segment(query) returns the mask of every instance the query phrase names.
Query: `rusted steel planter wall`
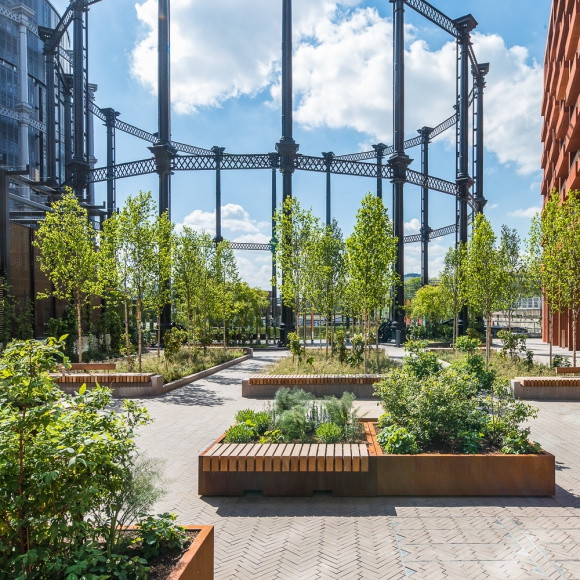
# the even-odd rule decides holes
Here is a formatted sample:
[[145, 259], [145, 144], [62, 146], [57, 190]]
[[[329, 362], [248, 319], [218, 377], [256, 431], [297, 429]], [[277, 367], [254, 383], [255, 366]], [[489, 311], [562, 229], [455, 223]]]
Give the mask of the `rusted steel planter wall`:
[[[268, 496], [308, 496], [317, 491], [328, 491], [337, 496], [550, 496], [555, 494], [555, 457], [547, 452], [536, 455], [444, 455], [429, 454], [409, 455], [385, 455], [378, 444], [373, 423], [364, 420], [367, 442], [366, 447], [365, 469], [361, 460], [359, 471], [354, 471], [353, 451], [345, 446], [326, 446], [322, 445], [302, 446], [295, 453], [292, 445], [269, 445], [269, 464], [263, 456], [258, 469], [259, 451], [255, 451], [256, 446], [235, 445], [227, 447], [221, 443], [223, 436], [199, 456], [198, 491], [199, 495], [238, 496], [250, 491], [259, 491]], [[306, 463], [301, 463], [304, 447], [309, 447]], [[316, 461], [309, 465], [312, 448], [316, 448]], [[345, 462], [345, 454], [350, 457], [349, 463]]]
[[199, 530], [199, 534], [187, 551], [182, 557], [167, 580], [214, 580], [214, 530], [213, 526], [186, 526], [186, 530]]

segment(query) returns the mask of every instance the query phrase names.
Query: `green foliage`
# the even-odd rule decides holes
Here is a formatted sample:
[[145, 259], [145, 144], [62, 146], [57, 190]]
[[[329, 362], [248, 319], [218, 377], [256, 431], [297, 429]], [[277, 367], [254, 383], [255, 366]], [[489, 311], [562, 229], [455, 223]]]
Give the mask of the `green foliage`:
[[348, 357], [348, 363], [354, 367], [359, 365], [363, 362], [365, 350], [365, 337], [361, 334], [353, 334], [351, 341], [352, 348]]
[[75, 396], [64, 395], [48, 375], [62, 358], [62, 341], [50, 339], [43, 341], [14, 342], [7, 346], [0, 361], [0, 540], [0, 570], [11, 578], [58, 578], [77, 562], [79, 552], [90, 550], [88, 542], [96, 540], [96, 532], [88, 520], [89, 515], [102, 512], [130, 476], [136, 458], [135, 429], [150, 422], [146, 411], [134, 402], [125, 400], [120, 413], [111, 410], [112, 397], [109, 390], [97, 387], [88, 392], [83, 386]]
[[563, 367], [570, 367], [571, 365], [570, 357], [568, 357], [561, 355], [554, 355], [553, 359], [552, 360], [552, 368]]
[[158, 555], [164, 549], [182, 548], [188, 538], [184, 528], [176, 524], [177, 517], [175, 514], [165, 513], [154, 516], [148, 516], [138, 522], [136, 526], [139, 532], [139, 536], [135, 541], [141, 543], [141, 548], [144, 558], [147, 559]]
[[449, 316], [451, 310], [443, 297], [443, 293], [440, 286], [433, 286], [427, 285], [418, 289], [411, 301], [408, 309], [408, 313], [411, 319], [417, 321], [421, 319], [424, 325], [418, 328], [424, 328], [426, 333], [434, 337], [441, 336], [444, 331], [440, 324]]
[[269, 428], [271, 421], [270, 415], [266, 411], [257, 412], [251, 409], [239, 410], [236, 416], [236, 421], [239, 423], [243, 423], [249, 421], [254, 424], [256, 430], [259, 435], [263, 435]]
[[529, 442], [530, 429], [524, 429], [508, 435], [503, 440], [502, 454], [536, 454], [541, 453], [542, 449], [540, 444], [536, 442]]
[[302, 442], [306, 441], [308, 431], [307, 410], [304, 406], [297, 405], [292, 408], [284, 411], [277, 416], [276, 423], [277, 428], [283, 433], [286, 439], [291, 441], [298, 439]]
[[64, 344], [64, 352], [67, 357], [72, 357], [75, 351], [77, 332], [78, 329], [76, 315], [73, 308], [67, 305], [64, 309], [62, 315], [58, 318], [50, 318], [48, 325], [48, 336], [59, 337], [66, 336]]
[[333, 353], [338, 354], [338, 359], [341, 364], [345, 364], [348, 359], [348, 351], [346, 347], [346, 334], [344, 330], [339, 330], [334, 333]]
[[79, 205], [79, 200], [68, 187], [64, 196], [52, 204], [52, 212], [47, 213], [38, 230], [33, 244], [40, 252], [38, 260], [41, 271], [46, 275], [52, 286], [37, 296], [45, 299], [52, 296], [67, 301], [75, 310], [77, 321], [77, 341], [78, 361], [82, 363], [82, 310], [85, 305], [90, 305], [94, 295], [98, 295], [100, 290], [97, 283], [98, 269], [98, 258], [95, 246], [95, 231], [90, 222], [87, 210]]
[[452, 315], [454, 320], [453, 329], [453, 342], [458, 335], [458, 321], [459, 315], [463, 307], [466, 303], [466, 246], [461, 243], [449, 249], [445, 257], [444, 268], [441, 272], [439, 290], [441, 300], [445, 307]]
[[5, 283], [2, 288], [2, 322], [3, 320], [2, 332], [0, 336], [0, 342], [4, 345], [8, 344], [11, 340], [23, 340], [32, 339], [34, 335], [33, 304], [27, 299], [24, 303], [20, 300], [15, 299], [11, 292], [11, 288]]
[[281, 387], [276, 393], [274, 403], [274, 410], [276, 414], [281, 413], [284, 411], [290, 410], [297, 406], [305, 406], [314, 399], [313, 395], [301, 389], [294, 388], [291, 390], [285, 387]]
[[326, 417], [328, 417], [329, 421], [339, 427], [346, 441], [351, 442], [357, 441], [361, 438], [362, 430], [362, 425], [360, 421], [359, 408], [355, 408], [354, 403], [356, 399], [355, 395], [348, 392], [344, 392], [340, 400], [335, 397], [326, 397], [324, 404]]
[[234, 425], [227, 430], [224, 439], [224, 443], [251, 443], [257, 436], [256, 425], [251, 421], [245, 421], [245, 422]]
[[343, 440], [343, 431], [340, 426], [331, 422], [326, 423], [322, 423], [316, 430], [316, 438], [320, 443], [325, 444], [332, 444], [337, 443]]
[[268, 444], [276, 443], [280, 443], [284, 441], [284, 436], [281, 430], [276, 429], [271, 431], [266, 431], [260, 439], [260, 444], [270, 443]]
[[164, 352], [166, 359], [171, 362], [175, 361], [180, 352], [184, 342], [187, 340], [187, 332], [174, 325], [174, 327], [164, 333], [164, 346], [165, 344]]
[[393, 425], [394, 424], [394, 420], [392, 416], [388, 413], [384, 413], [378, 418], [377, 423], [377, 429], [382, 430]]
[[414, 436], [404, 428], [393, 425], [382, 430], [377, 437], [378, 442], [387, 454], [415, 454], [419, 453], [419, 448]]
[[404, 358], [403, 365], [404, 370], [410, 373], [420, 379], [427, 376], [440, 372], [442, 367], [438, 359], [438, 355], [433, 352], [425, 350], [427, 346], [427, 341], [407, 341], [405, 348], [406, 354]]
[[484, 433], [476, 431], [462, 431], [457, 434], [457, 439], [463, 453], [468, 454], [476, 454], [480, 452], [484, 444]]
[[473, 356], [481, 344], [481, 340], [478, 338], [472, 338], [468, 336], [458, 336], [455, 342], [455, 349], [461, 352], [467, 353], [469, 357]]

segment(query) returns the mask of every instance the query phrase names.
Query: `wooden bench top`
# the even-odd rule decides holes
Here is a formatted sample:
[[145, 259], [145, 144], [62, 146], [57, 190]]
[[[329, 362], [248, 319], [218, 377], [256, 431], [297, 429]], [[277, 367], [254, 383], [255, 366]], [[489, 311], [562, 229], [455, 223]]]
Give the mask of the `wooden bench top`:
[[51, 377], [58, 383], [117, 383], [146, 383], [150, 382], [152, 377], [156, 376], [155, 373], [129, 373], [97, 374], [80, 373], [70, 374], [65, 374], [51, 373]]
[[71, 363], [70, 369], [66, 369], [65, 367], [61, 365], [61, 370], [68, 371], [105, 371], [116, 370], [116, 363]]
[[523, 387], [548, 387], [571, 386], [576, 386], [580, 387], [580, 377], [539, 377], [525, 378], [515, 378]]
[[301, 375], [298, 374], [294, 375], [257, 375], [249, 378], [249, 384], [254, 385], [298, 385], [335, 384], [373, 384], [381, 381], [382, 377], [379, 375], [358, 374], [346, 375]]
[[557, 367], [556, 370], [557, 374], [576, 374], [580, 373], [580, 367]]
[[220, 471], [237, 472], [314, 472], [318, 471], [331, 472], [369, 472], [369, 451], [366, 444], [352, 444], [344, 443], [328, 445], [318, 444], [261, 444], [257, 443], [243, 444], [236, 444], [216, 443], [202, 454], [203, 471], [216, 472]]

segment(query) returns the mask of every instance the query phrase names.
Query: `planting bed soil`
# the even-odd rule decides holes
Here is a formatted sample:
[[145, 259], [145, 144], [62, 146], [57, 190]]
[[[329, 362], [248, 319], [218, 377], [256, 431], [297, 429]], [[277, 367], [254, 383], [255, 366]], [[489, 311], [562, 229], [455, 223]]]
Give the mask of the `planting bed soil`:
[[353, 447], [345, 445], [318, 445], [272, 444], [267, 447], [256, 445], [229, 445], [222, 443], [223, 436], [199, 455], [198, 490], [199, 495], [240, 496], [247, 492], [260, 492], [266, 496], [309, 496], [318, 491], [330, 492], [337, 496], [549, 496], [555, 495], [555, 457], [546, 451], [532, 455], [506, 455], [498, 453], [470, 455], [433, 453], [412, 455], [386, 455], [378, 444], [374, 422], [363, 421], [367, 442], [355, 451], [361, 458], [357, 465], [360, 471], [353, 471]]
[[150, 569], [148, 573], [148, 580], [166, 580], [173, 571], [183, 555], [186, 553], [195, 539], [199, 534], [199, 530], [190, 530], [186, 532], [188, 536], [188, 540], [182, 549], [177, 549], [167, 550], [158, 556], [149, 560], [148, 565]]

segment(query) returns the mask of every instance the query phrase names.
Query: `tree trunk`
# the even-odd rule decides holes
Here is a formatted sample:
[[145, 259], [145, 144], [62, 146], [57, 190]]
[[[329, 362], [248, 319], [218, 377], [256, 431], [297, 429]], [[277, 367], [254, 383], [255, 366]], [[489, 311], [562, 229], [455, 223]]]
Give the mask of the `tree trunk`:
[[553, 313], [550, 307], [549, 310], [548, 314], [549, 332], [549, 366], [552, 367], [553, 349]]
[[[368, 337], [368, 333], [363, 330], [364, 346], [363, 345], [364, 363], [364, 373], [367, 374], [367, 357]], [[365, 311], [364, 317], [365, 321], [368, 321], [368, 315]], [[362, 326], [362, 323], [363, 317], [361, 317], [360, 321]]]
[[489, 314], [486, 318], [487, 323], [486, 334], [486, 369], [488, 368], [489, 364], [490, 355], [491, 341], [491, 314]]
[[137, 304], [137, 313], [138, 335], [138, 369], [141, 374], [142, 370], [142, 305], [140, 299], [138, 299]]
[[125, 333], [126, 349], [126, 353], [127, 361], [129, 368], [131, 368], [130, 345], [129, 335], [128, 312], [128, 307], [127, 300], [125, 297], [124, 301], [125, 319]]
[[307, 326], [306, 322], [307, 320], [306, 313], [306, 309], [303, 314], [303, 340], [304, 348], [306, 348], [307, 344]]
[[157, 334], [157, 355], [159, 359], [160, 357], [160, 350], [161, 334], [161, 330], [160, 315], [157, 315], [157, 327], [158, 325]]
[[573, 349], [573, 362], [572, 366], [576, 368], [576, 325], [577, 313], [576, 311], [572, 311], [573, 318], [572, 323], [572, 343]]
[[375, 310], [375, 335], [376, 333], [375, 340], [376, 353], [377, 371], [377, 375], [380, 371], [379, 366], [379, 338], [378, 334], [379, 328], [379, 320], [377, 317], [377, 313]]
[[224, 350], [227, 346], [227, 339], [226, 324], [226, 320], [225, 315], [224, 313], [223, 324], [223, 344]]
[[[325, 333], [326, 351], [325, 358], [328, 359], [329, 343], [329, 326], [328, 322], [329, 316], [328, 313], [326, 317], [325, 328]], [[320, 343], [321, 345], [321, 340]]]
[[77, 337], [78, 341], [77, 345], [78, 353], [78, 362], [82, 364], [82, 356], [83, 352], [82, 343], [82, 308], [80, 300], [77, 300], [76, 308], [77, 312]]

